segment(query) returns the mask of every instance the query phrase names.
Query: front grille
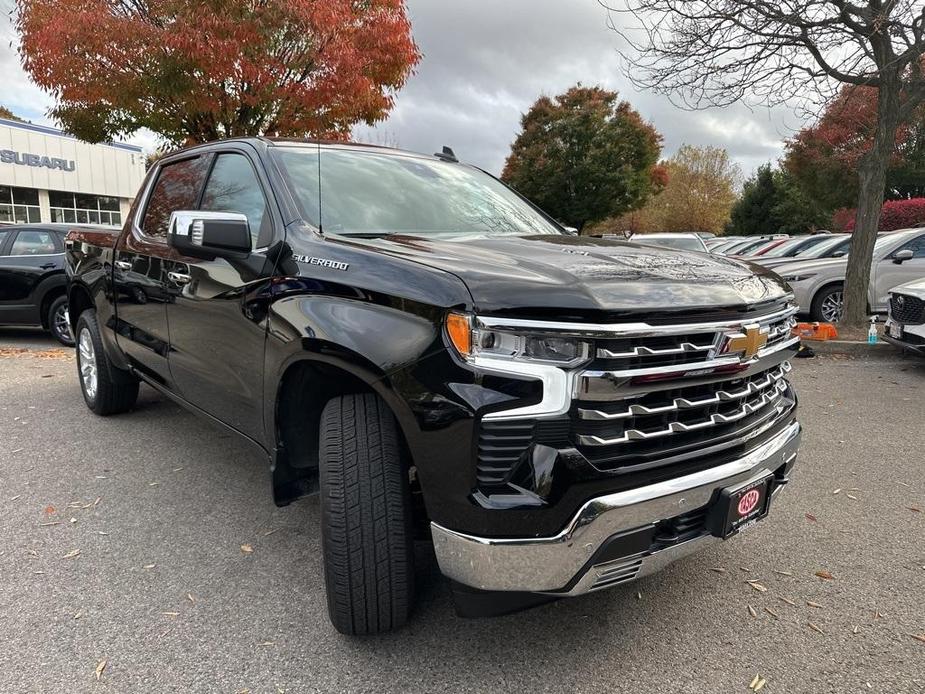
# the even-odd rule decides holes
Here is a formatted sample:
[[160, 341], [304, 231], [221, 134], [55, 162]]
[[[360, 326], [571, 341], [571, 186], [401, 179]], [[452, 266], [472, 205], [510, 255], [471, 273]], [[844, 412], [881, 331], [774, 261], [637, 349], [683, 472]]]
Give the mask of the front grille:
[[890, 295], [890, 313], [894, 320], [902, 324], [917, 325], [925, 323], [925, 301], [917, 297], [905, 294], [896, 293]]

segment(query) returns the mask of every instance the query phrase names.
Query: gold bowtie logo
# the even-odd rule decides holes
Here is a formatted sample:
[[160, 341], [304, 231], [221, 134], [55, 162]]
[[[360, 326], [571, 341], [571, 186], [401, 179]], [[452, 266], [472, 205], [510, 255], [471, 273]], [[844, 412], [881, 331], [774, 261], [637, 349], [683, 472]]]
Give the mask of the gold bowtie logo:
[[767, 344], [768, 336], [766, 332], [762, 332], [758, 325], [746, 327], [742, 333], [737, 333], [729, 336], [727, 340], [726, 352], [742, 352], [745, 360], [751, 359]]

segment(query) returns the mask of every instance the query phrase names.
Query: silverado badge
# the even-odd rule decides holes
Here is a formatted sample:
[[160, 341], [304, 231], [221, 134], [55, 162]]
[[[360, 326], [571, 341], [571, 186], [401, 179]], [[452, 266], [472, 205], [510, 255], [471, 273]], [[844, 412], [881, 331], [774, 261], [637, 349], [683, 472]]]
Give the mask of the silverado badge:
[[765, 346], [768, 340], [768, 335], [767, 331], [762, 331], [758, 325], [751, 325], [743, 328], [742, 332], [735, 333], [727, 335], [726, 340], [725, 352], [730, 353], [742, 352], [744, 360], [748, 360], [756, 356], [760, 349]]

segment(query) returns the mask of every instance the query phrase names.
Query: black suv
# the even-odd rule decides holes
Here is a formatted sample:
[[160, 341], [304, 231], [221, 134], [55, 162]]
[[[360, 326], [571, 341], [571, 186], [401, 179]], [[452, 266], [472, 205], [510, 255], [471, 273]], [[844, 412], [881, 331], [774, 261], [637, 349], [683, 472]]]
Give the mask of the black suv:
[[0, 325], [42, 326], [64, 345], [73, 346], [74, 342], [69, 329], [67, 315], [66, 282], [64, 267], [64, 237], [71, 225], [32, 224], [0, 227]]

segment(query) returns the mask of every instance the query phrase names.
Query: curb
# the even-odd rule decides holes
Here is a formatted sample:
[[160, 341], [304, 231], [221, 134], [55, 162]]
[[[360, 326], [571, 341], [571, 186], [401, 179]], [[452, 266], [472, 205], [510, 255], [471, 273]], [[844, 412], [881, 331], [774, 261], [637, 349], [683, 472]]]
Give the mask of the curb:
[[874, 344], [863, 341], [833, 340], [824, 341], [814, 340], [803, 340], [803, 344], [813, 349], [817, 355], [840, 355], [890, 358], [901, 356], [902, 351], [881, 340]]

